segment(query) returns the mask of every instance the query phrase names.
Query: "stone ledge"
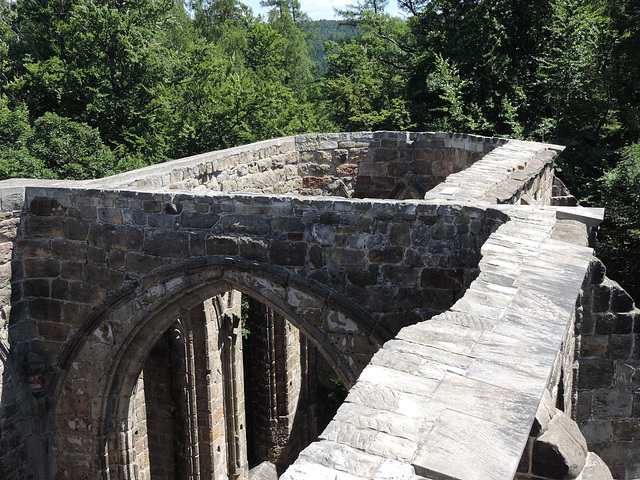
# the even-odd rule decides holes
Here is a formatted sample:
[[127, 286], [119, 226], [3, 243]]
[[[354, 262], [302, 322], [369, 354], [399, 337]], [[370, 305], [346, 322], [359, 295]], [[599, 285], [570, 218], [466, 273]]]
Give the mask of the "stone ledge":
[[[355, 449], [384, 461], [390, 459], [412, 464], [414, 476], [439, 480], [513, 479], [541, 399], [551, 380], [557, 356], [568, 329], [572, 328], [573, 309], [593, 254], [592, 249], [550, 238], [557, 223], [555, 212], [532, 207], [505, 207], [499, 209], [511, 217], [483, 245], [480, 274], [463, 297], [451, 309], [429, 321], [406, 327], [374, 356], [322, 437], [338, 443], [324, 444], [323, 455], [330, 455], [331, 445]], [[317, 459], [313, 445], [285, 474], [284, 479], [308, 478], [300, 475]], [[342, 478], [343, 472], [335, 471], [322, 478]], [[360, 471], [358, 478], [375, 479], [375, 475]], [[495, 266], [508, 275], [494, 275]]]

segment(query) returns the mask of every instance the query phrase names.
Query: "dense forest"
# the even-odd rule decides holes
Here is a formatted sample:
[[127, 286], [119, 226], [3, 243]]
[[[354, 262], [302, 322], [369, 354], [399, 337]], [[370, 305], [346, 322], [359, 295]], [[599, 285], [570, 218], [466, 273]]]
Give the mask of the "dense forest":
[[560, 175], [584, 205], [606, 206], [608, 214], [599, 236], [599, 255], [609, 267], [609, 274], [640, 300], [640, 31], [640, 0], [399, 0], [400, 17], [385, 15], [385, 1], [358, 0], [341, 12], [342, 22], [310, 21], [296, 0], [264, 0], [268, 16], [256, 16], [245, 4], [232, 0], [49, 0], [0, 0], [0, 179], [18, 177], [82, 179], [103, 176], [175, 158], [278, 136], [315, 131], [394, 130], [446, 130], [552, 142], [568, 146], [557, 162]]

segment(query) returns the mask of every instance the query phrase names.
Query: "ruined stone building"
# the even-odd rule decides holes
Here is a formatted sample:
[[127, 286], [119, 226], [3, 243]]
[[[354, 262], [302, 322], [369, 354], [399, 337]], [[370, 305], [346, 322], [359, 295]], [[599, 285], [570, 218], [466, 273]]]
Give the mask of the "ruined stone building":
[[602, 210], [579, 207], [554, 175], [553, 161], [562, 146], [449, 133], [361, 132], [286, 137], [178, 160], [103, 179], [87, 181], [0, 181], [0, 479], [107, 479], [111, 480], [220, 479], [434, 480], [633, 479], [640, 476], [640, 315], [631, 298], [607, 276], [592, 247]]

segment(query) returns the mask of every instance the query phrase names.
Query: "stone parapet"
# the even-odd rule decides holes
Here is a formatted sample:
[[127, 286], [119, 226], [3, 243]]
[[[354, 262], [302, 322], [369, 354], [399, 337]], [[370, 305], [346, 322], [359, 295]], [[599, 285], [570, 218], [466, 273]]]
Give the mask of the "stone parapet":
[[[170, 162], [104, 179], [80, 182], [14, 180], [0, 183], [0, 255], [4, 316], [0, 318], [0, 357], [5, 376], [1, 389], [1, 478], [134, 478], [131, 454], [145, 444], [148, 432], [127, 430], [145, 414], [137, 402], [142, 368], [151, 350], [179, 317], [232, 290], [243, 291], [286, 318], [329, 363], [351, 392], [319, 440], [307, 448], [285, 474], [284, 479], [510, 479], [514, 477], [544, 392], [567, 414], [584, 411], [579, 397], [574, 403], [574, 321], [585, 323], [577, 300], [592, 259], [582, 218], [545, 205], [553, 203], [553, 158], [562, 147], [537, 143], [445, 133], [359, 132], [288, 137]], [[609, 288], [609, 295], [592, 295], [596, 326], [582, 337], [605, 335], [596, 328], [624, 328], [625, 299]], [[603, 401], [592, 398], [593, 412], [614, 395], [626, 397], [627, 390], [608, 390], [616, 378], [635, 381], [623, 362], [613, 363], [589, 380], [602, 383]], [[637, 335], [635, 322], [631, 331], [583, 341], [580, 347], [628, 352], [629, 335]], [[627, 417], [611, 420], [612, 432], [631, 444], [636, 441]], [[587, 455], [578, 475], [598, 470], [601, 464]], [[246, 470], [239, 440], [227, 454]], [[585, 380], [591, 358], [581, 362], [577, 383]], [[141, 450], [139, 471], [149, 472]], [[601, 280], [588, 290], [607, 291]]]
[[304, 478], [317, 479], [331, 478], [378, 479], [392, 463], [405, 474], [399, 478], [463, 479], [514, 478], [541, 398], [546, 391], [571, 390], [570, 380], [561, 387], [556, 382], [572, 378], [570, 366], [556, 373], [556, 365], [563, 365], [563, 344], [572, 343], [572, 322], [576, 300], [593, 254], [590, 248], [555, 240], [551, 236], [557, 222], [553, 210], [502, 207], [510, 219], [483, 244], [479, 275], [462, 298], [446, 312], [428, 321], [405, 327], [372, 358], [331, 424], [321, 435], [320, 443], [311, 445], [285, 474], [284, 479]]

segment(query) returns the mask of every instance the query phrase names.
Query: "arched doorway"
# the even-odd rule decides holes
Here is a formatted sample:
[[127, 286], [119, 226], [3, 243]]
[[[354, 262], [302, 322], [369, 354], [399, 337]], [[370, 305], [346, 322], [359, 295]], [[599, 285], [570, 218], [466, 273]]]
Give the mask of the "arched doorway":
[[[223, 299], [232, 291], [245, 293], [284, 318], [299, 331], [307, 345], [317, 350], [347, 388], [355, 382], [360, 364], [364, 364], [386, 339], [373, 332], [375, 321], [357, 306], [324, 287], [268, 265], [252, 264], [251, 270], [239, 267], [228, 259], [210, 258], [192, 265], [169, 266], [161, 275], [155, 274], [154, 279], [120, 293], [121, 298], [110, 301], [105, 308], [87, 321], [85, 332], [69, 350], [66, 357], [66, 375], [60, 377], [56, 389], [64, 389], [66, 402], [57, 405], [56, 414], [59, 437], [52, 450], [56, 463], [65, 472], [67, 466], [77, 463], [80, 452], [75, 452], [73, 461], [68, 460], [65, 445], [74, 442], [78, 434], [63, 421], [73, 415], [77, 422], [93, 423], [91, 428], [99, 430], [99, 437], [88, 436], [81, 446], [85, 456], [94, 458], [97, 450], [103, 478], [131, 479], [145, 469], [135, 460], [142, 449], [140, 429], [136, 430], [136, 422], [144, 417], [135, 411], [137, 393], [145, 389], [145, 366], [149, 359], [167, 357], [167, 351], [180, 352], [180, 342], [172, 346], [166, 335], [188, 338], [193, 325], [207, 325], [203, 322], [193, 322], [195, 312], [209, 301], [213, 310], [235, 309], [236, 303]], [[238, 422], [233, 428], [226, 424], [226, 438], [237, 437], [234, 448], [243, 448], [242, 431], [247, 426], [237, 414], [227, 414]], [[216, 327], [224, 336], [242, 337], [241, 326], [232, 314]], [[242, 355], [239, 351], [229, 347], [225, 349], [212, 349], [220, 358], [221, 369], [231, 368], [237, 362], [225, 360], [224, 355]], [[202, 382], [194, 380], [193, 376], [207, 370], [192, 364], [192, 374], [187, 373], [187, 363], [183, 361], [184, 383], [192, 382], [192, 388], [202, 388]], [[198, 441], [190, 443], [191, 447], [199, 442], [211, 443], [202, 433], [201, 423], [190, 424], [183, 423], [182, 432], [198, 433]], [[80, 392], [78, 399], [92, 398], [82, 417], [73, 406], [75, 392]], [[232, 442], [225, 441], [220, 450], [226, 449], [227, 460], [246, 458], [246, 453], [229, 451]], [[94, 386], [83, 383], [82, 372], [92, 369], [99, 380]], [[194, 403], [185, 396], [184, 407], [192, 412], [204, 411], [198, 400]], [[244, 372], [236, 368], [235, 373], [227, 372], [227, 378], [235, 378], [237, 392]], [[345, 339], [350, 334], [363, 348], [358, 349], [345, 340], [339, 344], [331, 340], [337, 338]], [[206, 362], [206, 358], [193, 355], [193, 362]], [[222, 407], [238, 413], [240, 405]], [[208, 399], [215, 398], [216, 394], [199, 395], [195, 397]], [[195, 471], [193, 466], [178, 466], [187, 472]], [[218, 446], [210, 445], [215, 452], [206, 455], [215, 458]], [[227, 394], [227, 398], [239, 399], [237, 395]], [[246, 470], [240, 460], [240, 473]]]

